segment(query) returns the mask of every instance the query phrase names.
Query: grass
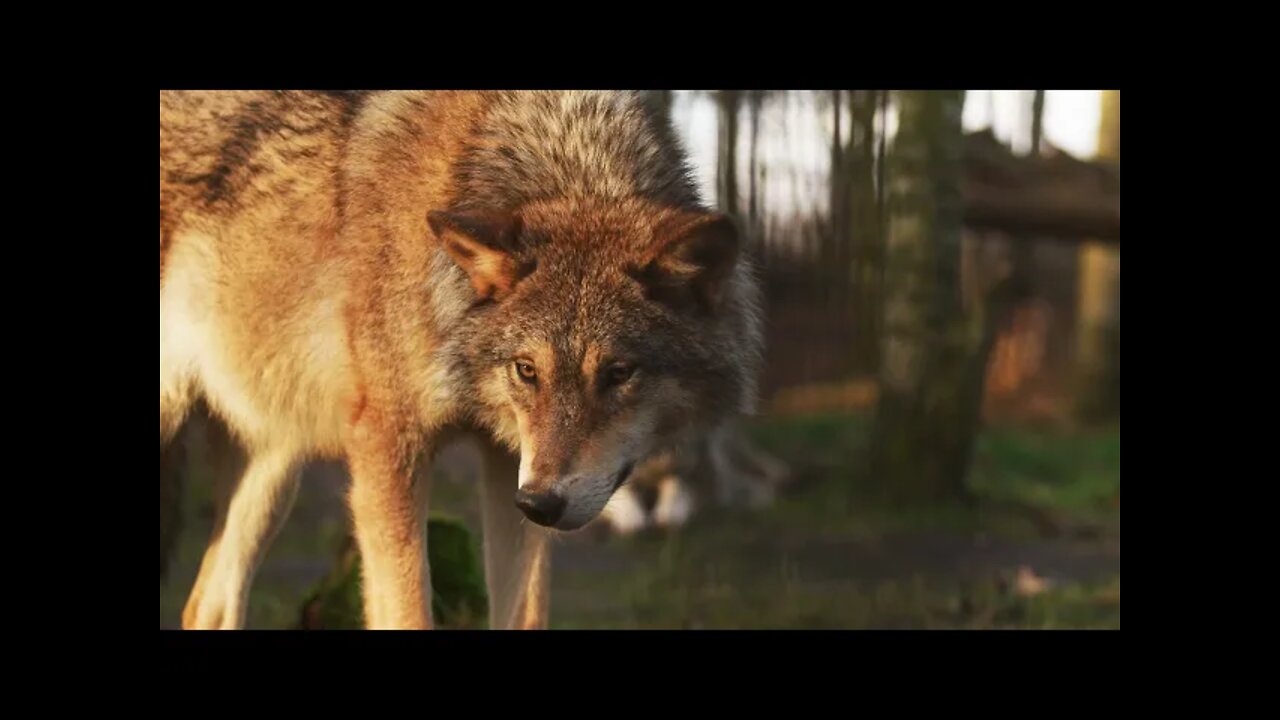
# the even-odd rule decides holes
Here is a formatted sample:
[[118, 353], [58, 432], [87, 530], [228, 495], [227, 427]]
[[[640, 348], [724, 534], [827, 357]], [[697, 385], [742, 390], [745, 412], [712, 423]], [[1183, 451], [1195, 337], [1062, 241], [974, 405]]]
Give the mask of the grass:
[[[761, 446], [794, 464], [798, 481], [770, 509], [754, 512], [706, 511], [684, 530], [602, 540], [573, 535], [559, 541], [553, 563], [552, 627], [567, 628], [1119, 628], [1119, 428], [1065, 432], [992, 427], [981, 434], [969, 480], [976, 506], [896, 509], [878, 503], [875, 483], [862, 469], [869, 420], [857, 414], [766, 420], [749, 429]], [[333, 497], [304, 486], [295, 514], [272, 550], [250, 596], [249, 627], [291, 627], [297, 623], [303, 598], [335, 557], [346, 529], [344, 513]], [[173, 581], [161, 587], [161, 625], [175, 625], [205, 542], [198, 512], [182, 536]], [[477, 524], [475, 495], [463, 482], [437, 481], [433, 506]], [[1048, 579], [1048, 590], [1030, 595], [1018, 593], [1017, 572], [1023, 566]], [[188, 517], [209, 500], [199, 478], [188, 489]]]
[[[750, 430], [759, 445], [792, 462], [798, 474], [797, 486], [767, 511], [756, 513], [708, 513], [681, 531], [610, 540], [599, 546], [565, 551], [614, 557], [607, 571], [594, 562], [588, 571], [557, 567], [552, 626], [569, 628], [1119, 628], [1119, 430], [1068, 433], [995, 428], [980, 436], [969, 483], [977, 505], [904, 509], [886, 506], [863, 465], [869, 419], [857, 414], [765, 421]], [[1050, 578], [1048, 590], [1030, 595], [1018, 593], [1017, 570], [1023, 565]], [[1096, 531], [1083, 540], [1058, 531], [1046, 536], [1042, 515], [1052, 516], [1061, 530], [1087, 525]]]
[[616, 600], [606, 609], [576, 608], [573, 614], [558, 609], [552, 627], [563, 629], [1118, 629], [1120, 625], [1119, 575], [1090, 583], [1075, 583], [1031, 597], [1019, 596], [997, 579], [962, 583], [941, 582], [923, 575], [875, 582], [837, 581], [818, 583], [804, 581], [791, 566], [782, 565], [771, 583], [764, 577], [751, 586], [737, 588], [729, 578], [716, 578], [714, 573], [695, 580], [685, 573], [644, 572], [618, 588]]
[[812, 524], [832, 523], [847, 530], [851, 524], [879, 533], [900, 529], [940, 529], [963, 530], [990, 529], [993, 524], [1012, 534], [1029, 524], [998, 510], [1013, 506], [1057, 517], [1066, 523], [1119, 527], [1120, 450], [1119, 427], [1070, 432], [1001, 427], [987, 429], [979, 435], [967, 484], [979, 503], [974, 509], [949, 506], [902, 509], [884, 505], [879, 487], [864, 467], [871, 419], [863, 414], [833, 414], [796, 419], [774, 419], [757, 424], [750, 432], [760, 445], [795, 463], [800, 458], [799, 473], [805, 492], [783, 500], [773, 511], [774, 518]]
[[1013, 501], [1104, 521], [1118, 520], [1120, 481], [1120, 434], [1118, 428], [1063, 435], [1047, 434], [1030, 434], [1007, 429], [995, 429], [984, 434], [970, 479], [971, 485], [980, 495], [991, 499]]

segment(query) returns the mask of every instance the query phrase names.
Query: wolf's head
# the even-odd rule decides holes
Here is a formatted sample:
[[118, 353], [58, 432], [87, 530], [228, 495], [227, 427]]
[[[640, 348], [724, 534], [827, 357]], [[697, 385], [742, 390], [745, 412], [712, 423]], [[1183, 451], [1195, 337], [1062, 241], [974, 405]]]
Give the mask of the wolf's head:
[[665, 208], [641, 199], [611, 200], [578, 198], [533, 202], [511, 212], [430, 212], [429, 223], [447, 252], [467, 275], [479, 303], [471, 315], [467, 360], [479, 397], [475, 398], [497, 435], [520, 449], [520, 464], [516, 504], [533, 522], [563, 530], [577, 529], [596, 517], [635, 464], [691, 431], [752, 407], [760, 353], [753, 278], [743, 256], [740, 235], [728, 217], [707, 211]]

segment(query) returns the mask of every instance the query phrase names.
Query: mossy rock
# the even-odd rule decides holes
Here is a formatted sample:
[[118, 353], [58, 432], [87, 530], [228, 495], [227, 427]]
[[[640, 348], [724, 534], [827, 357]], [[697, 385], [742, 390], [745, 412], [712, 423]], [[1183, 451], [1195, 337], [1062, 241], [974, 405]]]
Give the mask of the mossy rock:
[[[432, 609], [436, 627], [444, 629], [480, 629], [487, 624], [487, 601], [483, 568], [477, 546], [465, 524], [455, 519], [433, 515], [427, 523], [428, 551], [433, 592]], [[364, 623], [359, 552], [353, 539], [348, 538], [341, 551], [336, 565], [309, 596], [303, 607], [300, 629], [363, 629]]]

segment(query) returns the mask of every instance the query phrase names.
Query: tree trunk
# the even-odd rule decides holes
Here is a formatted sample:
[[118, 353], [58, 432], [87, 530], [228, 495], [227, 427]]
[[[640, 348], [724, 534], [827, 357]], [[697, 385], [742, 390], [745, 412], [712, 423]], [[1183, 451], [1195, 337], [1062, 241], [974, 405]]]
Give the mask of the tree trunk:
[[961, 119], [964, 91], [905, 91], [898, 94], [899, 129], [890, 155], [884, 297], [884, 316], [879, 406], [870, 468], [891, 498], [902, 503], [956, 502], [969, 499], [965, 479], [978, 427], [984, 372], [995, 323], [1014, 293], [1004, 286], [966, 318], [961, 309], [959, 279], [962, 212], [961, 180], [963, 149]]
[[674, 96], [673, 91], [669, 90], [648, 90], [639, 92], [643, 99], [650, 107], [655, 114], [670, 122]]
[[[1119, 330], [1120, 252], [1118, 247], [1090, 243], [1081, 248], [1079, 263], [1079, 298], [1077, 324], [1078, 411], [1085, 419], [1102, 420], [1119, 417]], [[1104, 91], [1098, 145], [1098, 159], [1119, 164], [1120, 128], [1120, 91]]]
[[884, 314], [883, 310], [885, 254], [887, 226], [887, 147], [889, 106], [891, 95], [890, 90], [881, 90], [879, 94], [878, 112], [879, 116], [879, 134], [876, 153], [876, 166], [875, 171], [877, 216], [880, 220], [880, 226], [872, 264], [873, 285], [876, 289], [874, 323], [871, 333], [876, 339], [874, 366], [878, 374], [883, 350], [880, 343], [883, 333]]
[[764, 91], [754, 90], [750, 92], [749, 108], [750, 128], [749, 179], [749, 188], [748, 229], [752, 243], [762, 243], [761, 219], [762, 213], [759, 197], [761, 190], [758, 181], [758, 148], [760, 116], [764, 99]]
[[[1033, 259], [1034, 236], [1025, 235], [1014, 239], [1010, 254], [1011, 265], [1010, 272], [1015, 281], [1024, 285], [1029, 284]], [[1041, 151], [1043, 128], [1043, 114], [1045, 90], [1034, 90], [1033, 95], [1031, 113], [1031, 142], [1029, 154], [1034, 157], [1039, 156]]]
[[879, 312], [879, 290], [876, 266], [880, 252], [882, 221], [875, 182], [877, 142], [875, 126], [878, 93], [874, 91], [852, 91], [849, 95], [849, 109], [851, 120], [851, 138], [846, 154], [851, 258], [847, 279], [854, 291], [853, 305], [856, 343], [853, 354], [854, 370], [860, 374], [875, 371], [878, 355], [877, 316]]
[[1039, 155], [1041, 151], [1042, 138], [1043, 132], [1043, 114], [1045, 95], [1045, 90], [1035, 90], [1032, 103], [1031, 144], [1030, 154], [1035, 155]]
[[720, 208], [725, 212], [736, 217], [738, 213], [738, 197], [737, 176], [738, 112], [740, 105], [740, 91], [732, 90], [723, 90], [716, 94], [719, 110], [719, 140], [717, 174], [717, 195]]

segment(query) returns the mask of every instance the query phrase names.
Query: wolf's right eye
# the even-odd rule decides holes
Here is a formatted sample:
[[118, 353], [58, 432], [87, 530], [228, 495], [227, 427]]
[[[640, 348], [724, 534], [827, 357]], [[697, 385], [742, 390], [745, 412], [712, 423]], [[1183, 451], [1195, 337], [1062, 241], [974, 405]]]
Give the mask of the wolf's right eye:
[[516, 373], [520, 379], [527, 383], [532, 383], [536, 381], [537, 377], [536, 370], [532, 364], [527, 361], [521, 360], [516, 360], [515, 365]]
[[634, 373], [634, 367], [622, 364], [615, 364], [607, 369], [605, 376], [606, 384], [611, 387], [621, 385], [628, 381]]

